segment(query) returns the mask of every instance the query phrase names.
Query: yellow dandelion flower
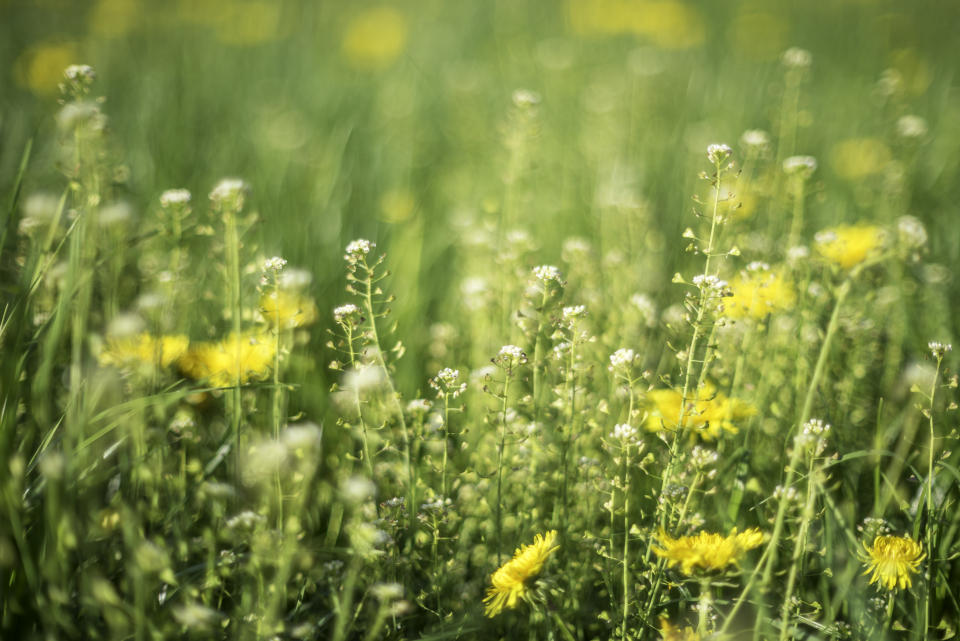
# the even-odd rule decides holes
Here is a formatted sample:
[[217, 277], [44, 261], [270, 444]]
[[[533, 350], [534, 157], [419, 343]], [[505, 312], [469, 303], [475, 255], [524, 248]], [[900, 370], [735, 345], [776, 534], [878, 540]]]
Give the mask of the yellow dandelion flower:
[[667, 618], [661, 616], [660, 621], [660, 632], [662, 641], [700, 641], [700, 636], [696, 633], [692, 627], [688, 626], [682, 629], [671, 624]]
[[14, 77], [18, 85], [25, 88], [38, 95], [53, 95], [57, 93], [59, 84], [63, 79], [63, 74], [65, 67], [78, 62], [79, 48], [77, 42], [61, 40], [50, 40], [35, 44], [26, 49], [17, 59], [14, 64]]
[[863, 575], [872, 574], [870, 584], [880, 582], [887, 590], [893, 590], [898, 586], [903, 589], [912, 587], [912, 583], [910, 574], [918, 572], [920, 564], [926, 556], [922, 551], [920, 544], [909, 537], [889, 536], [876, 536], [871, 547], [863, 543], [867, 556], [863, 562], [868, 566]]
[[177, 335], [157, 337], [147, 333], [142, 333], [136, 336], [108, 339], [104, 348], [99, 355], [99, 362], [103, 365], [127, 368], [149, 365], [167, 367], [180, 358], [187, 350], [189, 342], [186, 336]]
[[815, 238], [815, 244], [818, 252], [824, 259], [845, 269], [850, 269], [878, 253], [886, 243], [886, 233], [881, 227], [863, 224], [857, 225], [842, 225], [819, 232]]
[[526, 595], [528, 588], [527, 582], [538, 575], [549, 556], [560, 546], [555, 543], [558, 531], [552, 530], [543, 535], [539, 534], [535, 536], [533, 544], [523, 545], [515, 551], [513, 558], [493, 573], [491, 577], [492, 586], [488, 590], [484, 599], [486, 616], [492, 618], [507, 608], [515, 608], [518, 600]]
[[317, 317], [317, 309], [311, 297], [295, 292], [282, 290], [276, 291], [267, 291], [260, 297], [260, 312], [264, 320], [272, 327], [279, 327], [283, 329], [291, 329], [305, 326], [314, 323]]
[[342, 42], [342, 52], [352, 67], [360, 69], [372, 70], [385, 68], [395, 61], [406, 47], [408, 27], [406, 18], [402, 13], [391, 7], [377, 7], [362, 11], [353, 18], [347, 26]]
[[275, 355], [275, 341], [269, 336], [249, 333], [237, 335], [233, 334], [220, 342], [212, 343], [202, 343], [193, 347], [180, 358], [179, 363], [181, 370], [187, 375], [197, 380], [206, 379], [215, 387], [226, 387], [266, 378], [272, 367]]
[[792, 308], [796, 300], [796, 294], [791, 284], [782, 276], [773, 272], [757, 272], [733, 279], [730, 285], [733, 296], [726, 298], [724, 304], [726, 315], [735, 319], [762, 319], [769, 314]]
[[[752, 405], [739, 399], [727, 397], [721, 393], [717, 392], [714, 386], [708, 382], [701, 391], [697, 399], [688, 399], [683, 424], [703, 440], [711, 441], [720, 437], [724, 431], [735, 434], [739, 428], [734, 424], [754, 415], [758, 412]], [[649, 432], [675, 431], [680, 414], [682, 395], [681, 391], [673, 389], [651, 390], [647, 395], [647, 418], [643, 425]]]
[[721, 571], [732, 565], [736, 567], [747, 550], [755, 548], [762, 544], [763, 538], [762, 532], [755, 528], [738, 533], [735, 527], [727, 537], [717, 533], [702, 532], [695, 535], [673, 538], [661, 531], [657, 538], [661, 547], [654, 547], [653, 551], [659, 556], [667, 560], [669, 567], [679, 564], [682, 572], [688, 576], [698, 572]]

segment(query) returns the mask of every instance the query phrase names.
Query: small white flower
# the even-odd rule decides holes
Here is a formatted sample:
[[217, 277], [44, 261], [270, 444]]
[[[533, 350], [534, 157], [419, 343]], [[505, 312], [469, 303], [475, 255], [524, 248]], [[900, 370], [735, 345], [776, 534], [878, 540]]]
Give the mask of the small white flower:
[[808, 247], [804, 246], [795, 246], [788, 249], [787, 254], [787, 260], [792, 263], [799, 262], [809, 257], [810, 251]]
[[516, 89], [512, 95], [513, 104], [519, 108], [527, 108], [535, 106], [541, 102], [541, 98], [539, 94], [533, 91], [525, 89]]
[[901, 137], [914, 139], [923, 138], [928, 132], [928, 126], [926, 120], [919, 116], [913, 115], [904, 115], [897, 120], [896, 127], [897, 132]]
[[636, 354], [633, 349], [625, 348], [618, 348], [609, 358], [610, 362], [609, 371], [622, 370], [631, 367], [636, 358]]
[[550, 265], [542, 265], [534, 268], [533, 273], [536, 278], [545, 284], [554, 281], [557, 283], [562, 284], [562, 280], [560, 271], [557, 267]]
[[903, 216], [897, 220], [897, 228], [900, 239], [908, 246], [915, 249], [922, 247], [927, 243], [928, 237], [927, 232], [922, 222], [918, 219], [912, 216]]
[[88, 82], [92, 82], [96, 76], [96, 72], [90, 65], [80, 64], [74, 64], [67, 67], [64, 72], [64, 77], [69, 80], [75, 82], [79, 81]]
[[460, 382], [460, 374], [459, 370], [448, 368], [442, 368], [434, 378], [429, 381], [430, 386], [436, 390], [438, 397], [448, 395], [453, 398], [460, 396], [467, 388], [466, 382]]
[[275, 256], [268, 259], [264, 262], [264, 271], [277, 273], [283, 270], [287, 263], [287, 261], [281, 257]]
[[584, 317], [587, 313], [586, 307], [583, 305], [578, 305], [574, 306], [568, 306], [563, 308], [562, 313], [562, 318], [564, 322], [569, 322], [575, 319]]
[[525, 352], [519, 347], [515, 345], [509, 344], [501, 347], [495, 359], [496, 362], [507, 367], [527, 363], [527, 358]]
[[770, 142], [769, 134], [765, 131], [757, 129], [751, 129], [743, 132], [740, 139], [742, 145], [745, 147], [751, 148], [759, 150], [768, 146]]
[[429, 400], [423, 399], [413, 399], [407, 405], [407, 412], [413, 415], [422, 416], [429, 412], [432, 406]]
[[782, 55], [781, 59], [783, 66], [793, 69], [805, 69], [810, 67], [812, 63], [812, 54], [807, 50], [797, 47], [788, 48]]
[[730, 146], [720, 143], [709, 144], [707, 148], [707, 159], [713, 164], [717, 165], [723, 162], [732, 155], [732, 150]]
[[172, 207], [185, 206], [190, 203], [192, 197], [191, 192], [185, 189], [169, 189], [162, 193], [159, 200], [161, 205], [164, 209], [168, 209]]
[[656, 323], [657, 313], [657, 308], [654, 302], [648, 295], [641, 293], [636, 293], [631, 296], [630, 301], [633, 306], [638, 310], [641, 318], [647, 327], [654, 327]]
[[624, 442], [632, 442], [636, 440], [638, 432], [636, 428], [629, 424], [616, 424], [611, 435], [614, 439]]
[[937, 341], [930, 341], [928, 346], [934, 358], [942, 359], [946, 353], [952, 352], [952, 344], [948, 343], [944, 343]]
[[355, 264], [368, 255], [377, 244], [365, 239], [357, 239], [352, 241], [346, 246], [344, 258], [349, 264]]
[[333, 311], [334, 318], [338, 323], [342, 323], [347, 319], [353, 319], [360, 314], [359, 308], [353, 304], [349, 303], [336, 307]]
[[234, 208], [238, 209], [242, 206], [244, 197], [249, 190], [248, 184], [240, 178], [224, 178], [216, 185], [209, 195], [210, 200], [217, 206]]
[[809, 178], [817, 168], [817, 162], [815, 158], [811, 156], [792, 156], [785, 159], [782, 166], [785, 173], [789, 175], [795, 175], [802, 178]]

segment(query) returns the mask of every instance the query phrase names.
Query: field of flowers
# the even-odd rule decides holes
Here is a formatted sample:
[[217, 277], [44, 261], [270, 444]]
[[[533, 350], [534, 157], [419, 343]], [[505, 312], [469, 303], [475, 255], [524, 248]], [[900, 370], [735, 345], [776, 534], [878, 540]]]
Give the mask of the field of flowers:
[[826, 3], [684, 0], [527, 0], [316, 3], [305, 0], [0, 0], [0, 639], [6, 640], [398, 640], [491, 639], [703, 641], [956, 639], [960, 633], [960, 467], [955, 339], [960, 329], [960, 6], [936, 1], [848, 0]]

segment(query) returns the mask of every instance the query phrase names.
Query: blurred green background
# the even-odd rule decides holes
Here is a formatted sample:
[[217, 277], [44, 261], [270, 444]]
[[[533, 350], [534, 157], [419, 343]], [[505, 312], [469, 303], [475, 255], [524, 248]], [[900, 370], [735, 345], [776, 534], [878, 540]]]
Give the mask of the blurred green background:
[[[603, 0], [454, 2], [431, 0], [392, 3], [102, 0], [97, 2], [1, 0], [0, 194], [11, 187], [26, 142], [35, 141], [25, 191], [63, 188], [56, 166], [56, 87], [66, 64], [89, 63], [98, 71], [95, 94], [105, 96], [115, 152], [129, 170], [120, 190], [141, 218], [149, 217], [162, 190], [180, 186], [194, 191], [197, 215], [204, 216], [203, 197], [221, 176], [238, 175], [252, 184], [251, 206], [261, 214], [256, 243], [266, 255], [278, 254], [314, 273], [314, 293], [322, 310], [343, 302], [342, 247], [354, 237], [370, 237], [385, 252], [399, 288], [395, 313], [410, 352], [400, 368], [422, 372], [421, 348], [429, 339], [428, 328], [459, 296], [457, 250], [486, 219], [500, 215], [508, 198], [516, 198], [514, 225], [528, 229], [539, 249], [539, 263], [557, 259], [563, 238], [577, 235], [627, 251], [631, 266], [643, 255], [643, 272], [631, 276], [656, 298], [673, 298], [668, 278], [685, 258], [677, 236], [685, 227], [709, 142], [735, 143], [747, 128], [775, 131], [785, 79], [780, 54], [794, 45], [811, 51], [814, 65], [801, 95], [796, 152], [819, 158], [818, 193], [810, 207], [811, 230], [842, 221], [882, 220], [893, 158], [910, 182], [908, 210], [932, 230], [930, 262], [955, 266], [960, 246], [955, 220], [960, 216], [960, 87], [958, 81], [960, 3], [939, 1], [703, 2]], [[513, 91], [523, 88], [540, 96], [537, 120], [529, 125], [523, 169], [512, 179]], [[896, 120], [904, 114], [920, 114], [930, 126], [924, 145], [904, 148], [895, 134]], [[780, 228], [786, 212], [760, 206], [748, 211], [756, 231]], [[218, 278], [198, 264], [199, 281], [220, 288]], [[412, 395], [422, 377], [397, 377]], [[951, 301], [960, 293], [952, 280], [944, 285]], [[325, 400], [302, 400], [320, 412]]]

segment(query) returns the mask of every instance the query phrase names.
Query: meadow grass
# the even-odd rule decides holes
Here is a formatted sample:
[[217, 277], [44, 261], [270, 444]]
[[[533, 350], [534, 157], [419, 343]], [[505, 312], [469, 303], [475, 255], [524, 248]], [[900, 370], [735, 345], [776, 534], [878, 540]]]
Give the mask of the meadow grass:
[[951, 639], [960, 625], [960, 498], [955, 361], [960, 127], [955, 8], [929, 1], [903, 6], [868, 0], [811, 6], [591, 0], [364, 5], [212, 0], [208, 3], [107, 0], [80, 4], [2, 1], [0, 156], [0, 639], [664, 639]]

